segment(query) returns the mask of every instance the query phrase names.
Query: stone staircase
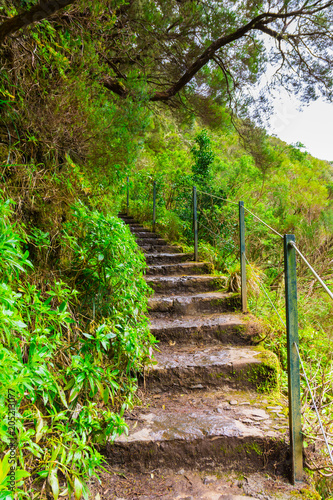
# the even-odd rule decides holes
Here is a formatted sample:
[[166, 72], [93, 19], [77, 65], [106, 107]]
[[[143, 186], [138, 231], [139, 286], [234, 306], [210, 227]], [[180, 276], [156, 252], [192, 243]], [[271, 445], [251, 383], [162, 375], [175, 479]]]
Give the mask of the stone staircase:
[[[204, 498], [244, 498], [245, 488], [236, 495], [223, 496], [223, 484], [218, 482], [227, 474], [270, 474], [275, 477], [287, 478], [290, 467], [286, 410], [278, 396], [278, 363], [274, 355], [255, 345], [253, 341], [258, 334], [256, 322], [238, 312], [240, 305], [239, 295], [221, 291], [223, 282], [220, 277], [210, 274], [210, 265], [204, 262], [192, 262], [192, 254], [184, 254], [154, 233], [147, 230], [130, 217], [120, 215], [135, 236], [145, 255], [148, 266], [146, 280], [155, 292], [149, 303], [151, 331], [159, 341], [155, 355], [155, 363], [146, 368], [142, 382], [144, 405], [135, 408], [126, 415], [130, 435], [121, 435], [107, 450], [108, 461], [111, 466], [130, 474], [144, 475], [171, 474], [175, 482], [176, 474], [192, 474], [192, 489], [190, 494], [175, 489], [158, 494], [160, 483], [145, 496], [127, 496], [124, 492], [112, 498], [177, 498], [181, 499]], [[204, 477], [217, 477], [215, 487], [203, 491]], [[251, 498], [291, 498], [288, 492], [283, 496], [253, 496], [251, 492]], [[281, 479], [280, 493], [289, 489], [288, 481]]]

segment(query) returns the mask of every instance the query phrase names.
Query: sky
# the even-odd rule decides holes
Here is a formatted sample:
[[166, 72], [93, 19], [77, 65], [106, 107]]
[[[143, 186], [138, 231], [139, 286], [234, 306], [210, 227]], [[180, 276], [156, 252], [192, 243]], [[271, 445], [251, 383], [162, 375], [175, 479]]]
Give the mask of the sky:
[[324, 160], [333, 161], [333, 105], [319, 100], [313, 102], [300, 111], [298, 102], [295, 98], [291, 98], [287, 94], [275, 99], [274, 104], [274, 111], [271, 116], [268, 131], [290, 144], [294, 144], [300, 142], [305, 145], [305, 150], [315, 157]]
[[[333, 161], [333, 103], [327, 103], [320, 99], [311, 103], [300, 110], [300, 102], [295, 96], [291, 96], [284, 88], [274, 89], [270, 94], [274, 108], [267, 122], [265, 117], [265, 127], [269, 134], [275, 135], [284, 141], [290, 144], [294, 144], [298, 142], [304, 144], [306, 151], [316, 158], [329, 161]], [[259, 82], [256, 90], [251, 89], [252, 96], [258, 96], [260, 91], [267, 85], [271, 83], [272, 78], [278, 66], [274, 66], [268, 63], [264, 74]], [[270, 36], [264, 34], [260, 35], [268, 51], [274, 48], [274, 42]]]

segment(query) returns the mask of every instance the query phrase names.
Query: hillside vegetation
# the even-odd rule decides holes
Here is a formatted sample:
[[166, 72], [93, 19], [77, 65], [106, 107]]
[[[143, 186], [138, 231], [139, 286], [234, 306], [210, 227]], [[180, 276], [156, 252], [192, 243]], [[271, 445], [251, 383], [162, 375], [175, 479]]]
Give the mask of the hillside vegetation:
[[[217, 59], [209, 59], [211, 65], [200, 68], [187, 87], [170, 90], [171, 83], [179, 80], [184, 67], [191, 67], [218, 34], [222, 22], [231, 30], [259, 14], [257, 2], [248, 2], [238, 17], [232, 8], [219, 12], [219, 23], [195, 2], [160, 2], [63, 2], [41, 21], [5, 34], [0, 24], [0, 322], [0, 498], [11, 497], [11, 450], [16, 450], [15, 499], [57, 497], [62, 493], [89, 498], [87, 480], [104, 466], [100, 446], [126, 431], [123, 412], [138, 402], [138, 376], [151, 355], [154, 344], [146, 315], [150, 290], [144, 281], [145, 260], [128, 229], [116, 216], [126, 205], [126, 179], [129, 175], [131, 214], [150, 225], [151, 221], [153, 180], [157, 182], [157, 231], [186, 248], [192, 245], [191, 186], [198, 187], [200, 257], [212, 261], [216, 271], [226, 276], [225, 285], [229, 290], [239, 290], [237, 205], [223, 201], [244, 201], [246, 207], [282, 234], [295, 233], [298, 245], [328, 285], [333, 284], [333, 165], [310, 156], [301, 145], [289, 145], [268, 134], [246, 117], [246, 107], [233, 114], [228, 103], [242, 83], [241, 77], [255, 82], [266, 66], [261, 54], [262, 44], [250, 37], [226, 48], [226, 67]], [[286, 369], [285, 330], [262, 292], [263, 287], [284, 317], [283, 253], [280, 238], [248, 214], [246, 222], [250, 293], [249, 309], [263, 321], [263, 336], [257, 341], [276, 352]], [[332, 440], [333, 371], [332, 356], [332, 302], [318, 286], [304, 265], [299, 263], [299, 287], [301, 351], [327, 431]], [[306, 440], [309, 449], [307, 467], [329, 477], [333, 472], [324, 453], [314, 454], [322, 445], [306, 385], [302, 386]], [[4, 23], [36, 6], [38, 2], [4, 0], [0, 7], [0, 20]], [[328, 478], [316, 480], [323, 499], [333, 494]], [[16, 410], [15, 427], [8, 416], [14, 403]], [[240, 64], [232, 75], [229, 70], [236, 55]], [[286, 372], [281, 373], [281, 390], [286, 392]], [[192, 34], [195, 27], [203, 37], [201, 45]], [[310, 88], [315, 82], [308, 78], [307, 96], [311, 98]], [[159, 26], [161, 38], [157, 36], [150, 26]], [[322, 86], [329, 78], [322, 70]]]

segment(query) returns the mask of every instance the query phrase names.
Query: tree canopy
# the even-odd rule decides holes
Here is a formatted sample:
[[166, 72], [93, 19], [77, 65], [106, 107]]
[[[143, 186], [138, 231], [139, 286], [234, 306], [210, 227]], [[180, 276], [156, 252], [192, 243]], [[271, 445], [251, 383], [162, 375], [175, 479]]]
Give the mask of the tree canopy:
[[[332, 95], [332, 41], [333, 1], [315, 0], [286, 0], [248, 1], [230, 0], [221, 3], [214, 0], [130, 0], [126, 2], [119, 0], [94, 2], [100, 13], [98, 22], [87, 13], [91, 2], [60, 0], [56, 2], [42, 2], [0, 24], [0, 42], [23, 26], [52, 14], [71, 3], [77, 4], [70, 9], [70, 17], [62, 15], [55, 18], [58, 26], [68, 30], [78, 30], [79, 25], [86, 28], [97, 44], [99, 56], [103, 64], [107, 63], [109, 69], [103, 77], [103, 82], [106, 88], [124, 98], [130, 95], [142, 95], [142, 84], [148, 101], [173, 101], [183, 95], [212, 96], [224, 102], [245, 85], [255, 83], [265, 70], [266, 62], [270, 61], [276, 69], [272, 83], [297, 93], [307, 102], [321, 95], [331, 100]], [[137, 93], [138, 81], [141, 91]]]

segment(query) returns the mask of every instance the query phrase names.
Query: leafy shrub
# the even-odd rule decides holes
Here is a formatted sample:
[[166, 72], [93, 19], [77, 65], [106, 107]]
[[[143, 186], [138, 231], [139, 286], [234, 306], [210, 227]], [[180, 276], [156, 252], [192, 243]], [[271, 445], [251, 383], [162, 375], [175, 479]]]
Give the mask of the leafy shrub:
[[[41, 498], [48, 491], [55, 498], [75, 491], [75, 498], [88, 497], [87, 478], [102, 468], [103, 457], [96, 448], [96, 444], [112, 440], [127, 429], [122, 414], [131, 405], [137, 385], [136, 374], [142, 368], [154, 339], [150, 335], [145, 315], [148, 289], [142, 276], [144, 260], [133, 238], [124, 224], [114, 217], [106, 217], [81, 205], [76, 207], [72, 224], [67, 223], [66, 236], [72, 259], [67, 281], [50, 280], [44, 292], [33, 282], [34, 276], [26, 271], [32, 268], [27, 255], [21, 249], [21, 242], [10, 220], [11, 215], [10, 202], [0, 201], [1, 238], [0, 243], [0, 318], [2, 326], [0, 349], [1, 372], [0, 377], [0, 493], [2, 497], [10, 494], [10, 468], [14, 460], [16, 468], [15, 488], [19, 499], [29, 498], [29, 491], [39, 478], [41, 482]], [[15, 405], [15, 423], [14, 428], [8, 412]], [[83, 305], [79, 307], [78, 297], [82, 297]], [[73, 289], [75, 283], [80, 291]], [[15, 458], [11, 453], [15, 447]], [[94, 317], [86, 318], [92, 312]]]

